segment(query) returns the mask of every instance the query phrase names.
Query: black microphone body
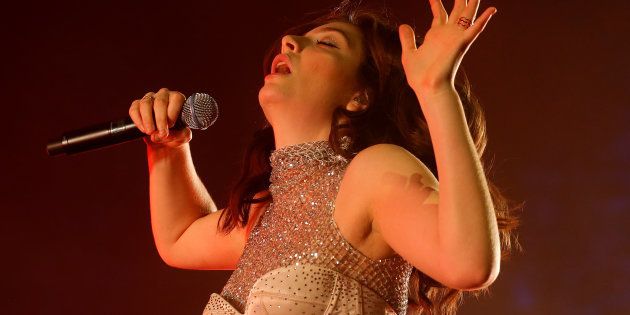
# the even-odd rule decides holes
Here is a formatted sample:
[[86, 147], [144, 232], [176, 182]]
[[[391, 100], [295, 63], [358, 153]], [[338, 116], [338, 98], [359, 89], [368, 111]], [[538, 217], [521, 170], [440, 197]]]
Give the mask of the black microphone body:
[[[54, 156], [64, 154], [72, 154], [101, 148], [134, 140], [147, 136], [143, 132], [138, 129], [130, 117], [96, 125], [64, 133], [59, 140], [49, 141], [46, 148], [49, 156]], [[205, 129], [214, 123], [218, 115], [218, 108], [216, 102], [213, 98], [206, 94], [200, 93], [196, 93], [188, 98], [183, 107], [179, 118], [171, 129], [182, 129], [187, 126], [193, 129]]]
[[[72, 154], [101, 148], [117, 144], [123, 143], [140, 138], [146, 135], [138, 129], [130, 117], [128, 117], [120, 120], [104, 123], [72, 131], [64, 133], [59, 140], [52, 141], [48, 143], [47, 148], [48, 155], [53, 156], [64, 154]], [[182, 129], [185, 125], [181, 120], [177, 120], [176, 125], [172, 129]]]

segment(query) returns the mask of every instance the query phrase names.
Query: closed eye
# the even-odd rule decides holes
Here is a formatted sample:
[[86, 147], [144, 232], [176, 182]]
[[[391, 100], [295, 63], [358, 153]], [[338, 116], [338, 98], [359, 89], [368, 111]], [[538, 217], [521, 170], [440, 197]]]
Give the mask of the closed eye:
[[325, 45], [331, 47], [337, 48], [338, 47], [335, 43], [328, 41], [316, 40], [316, 43], [319, 44]]

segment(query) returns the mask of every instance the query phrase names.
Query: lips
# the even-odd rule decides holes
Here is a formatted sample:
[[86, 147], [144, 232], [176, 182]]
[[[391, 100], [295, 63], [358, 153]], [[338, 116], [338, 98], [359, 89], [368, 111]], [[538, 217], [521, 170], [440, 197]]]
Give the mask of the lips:
[[[290, 74], [292, 71], [292, 67], [291, 62], [289, 58], [286, 54], [278, 54], [273, 60], [271, 70], [271, 74]], [[278, 71], [280, 67], [282, 67], [285, 66], [288, 68], [288, 73], [286, 72], [282, 72]]]

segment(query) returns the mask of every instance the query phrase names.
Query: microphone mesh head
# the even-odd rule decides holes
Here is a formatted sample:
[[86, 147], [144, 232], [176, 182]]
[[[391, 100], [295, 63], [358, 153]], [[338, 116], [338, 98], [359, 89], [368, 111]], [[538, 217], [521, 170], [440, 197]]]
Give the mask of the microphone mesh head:
[[181, 115], [181, 119], [189, 128], [205, 130], [214, 123], [218, 117], [218, 106], [215, 100], [207, 94], [203, 93], [195, 93], [188, 97], [182, 109]]

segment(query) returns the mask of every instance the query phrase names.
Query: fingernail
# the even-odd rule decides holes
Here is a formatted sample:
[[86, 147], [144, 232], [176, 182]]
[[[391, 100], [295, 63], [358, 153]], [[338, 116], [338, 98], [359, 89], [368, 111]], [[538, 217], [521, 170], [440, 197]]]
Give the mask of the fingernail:
[[166, 130], [160, 130], [159, 132], [159, 136], [162, 137], [166, 137]]

